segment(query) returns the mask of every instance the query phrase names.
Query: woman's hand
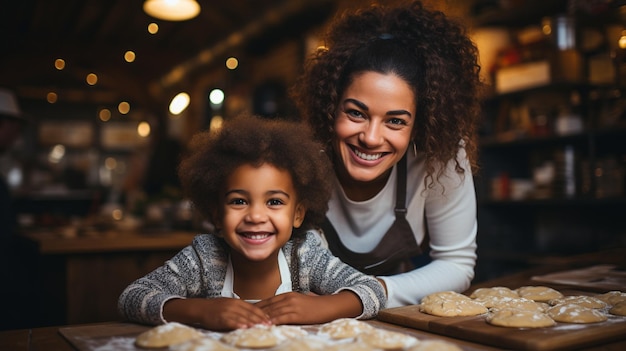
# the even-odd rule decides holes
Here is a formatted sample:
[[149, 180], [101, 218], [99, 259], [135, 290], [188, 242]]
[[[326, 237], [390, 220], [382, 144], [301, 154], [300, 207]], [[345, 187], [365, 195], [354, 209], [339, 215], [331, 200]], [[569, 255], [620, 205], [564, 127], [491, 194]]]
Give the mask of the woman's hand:
[[189, 299], [173, 299], [166, 302], [163, 309], [163, 316], [165, 320], [179, 322], [190, 325], [198, 325], [204, 328], [212, 330], [230, 330], [250, 327], [256, 324], [270, 324], [270, 317], [255, 305], [239, 299], [231, 298], [191, 298]]
[[360, 300], [357, 295], [352, 292], [346, 290], [332, 295], [310, 295], [294, 292], [284, 293], [259, 302], [256, 304], [265, 314], [269, 316], [272, 323], [277, 325], [282, 324], [315, 324], [324, 323], [339, 318], [358, 317], [362, 312], [363, 308]]

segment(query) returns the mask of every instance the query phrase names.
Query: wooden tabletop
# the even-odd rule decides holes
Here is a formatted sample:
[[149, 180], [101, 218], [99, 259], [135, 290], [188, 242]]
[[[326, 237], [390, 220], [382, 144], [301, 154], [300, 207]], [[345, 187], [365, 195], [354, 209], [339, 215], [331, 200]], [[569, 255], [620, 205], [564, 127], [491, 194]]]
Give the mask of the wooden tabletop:
[[150, 232], [132, 231], [118, 231], [108, 230], [89, 235], [64, 236], [56, 232], [45, 231], [24, 233], [22, 237], [33, 242], [37, 245], [39, 253], [46, 255], [53, 254], [88, 253], [99, 252], [138, 251], [166, 250], [181, 249], [191, 243], [197, 232], [177, 231]]
[[[23, 351], [74, 351], [78, 350], [58, 331], [64, 328], [68, 328], [68, 326], [57, 326], [53, 327], [47, 327], [6, 331], [0, 331], [0, 350]], [[454, 343], [464, 350], [469, 351], [477, 350], [488, 351], [500, 350], [500, 348], [490, 346], [452, 338], [441, 335], [404, 327], [375, 320], [367, 322], [376, 327], [400, 332], [414, 336], [421, 340], [442, 340]], [[130, 328], [139, 329], [143, 326], [119, 322], [111, 322], [109, 323], [100, 323], [77, 325], [71, 327], [99, 330]], [[602, 345], [581, 349], [591, 351], [621, 351], [626, 350], [626, 340], [621, 340]]]
[[[118, 322], [65, 326], [57, 326], [5, 331], [0, 331], [0, 350], [26, 351], [51, 350], [65, 351], [76, 350], [72, 345], [59, 331], [71, 328], [83, 328], [97, 330], [104, 333], [108, 330], [136, 330], [132, 328], [148, 328], [140, 325]], [[626, 248], [593, 254], [573, 256], [566, 259], [557, 258], [550, 262], [546, 262], [533, 269], [504, 277], [474, 285], [468, 291], [472, 291], [478, 287], [501, 286], [507, 286], [514, 287], [534, 283], [531, 278], [537, 275], [567, 269], [572, 269], [597, 264], [612, 263], [624, 268]], [[439, 339], [453, 342], [465, 350], [497, 350], [498, 348], [484, 344], [453, 338], [438, 334], [377, 320], [367, 321], [377, 327], [398, 331], [412, 335], [421, 340], [434, 339]], [[610, 340], [603, 344], [584, 348], [584, 350], [626, 350], [626, 332], [623, 337], [619, 340]]]

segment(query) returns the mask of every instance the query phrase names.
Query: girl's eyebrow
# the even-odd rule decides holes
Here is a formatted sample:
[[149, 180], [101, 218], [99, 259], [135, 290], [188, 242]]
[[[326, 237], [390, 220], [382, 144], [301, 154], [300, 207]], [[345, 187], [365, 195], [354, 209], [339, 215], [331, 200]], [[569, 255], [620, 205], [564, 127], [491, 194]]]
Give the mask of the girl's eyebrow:
[[269, 195], [281, 194], [289, 198], [291, 197], [290, 194], [284, 191], [280, 190], [269, 190], [271, 191], [267, 191], [266, 194]]
[[[245, 195], [249, 195], [249, 192], [243, 189], [232, 189], [228, 191], [224, 194], [227, 196], [234, 193], [237, 194]], [[270, 190], [266, 192], [266, 195], [270, 195], [281, 194], [289, 198], [291, 197], [290, 194], [282, 190]]]
[[[369, 111], [369, 107], [362, 102], [352, 98], [348, 98], [344, 100], [344, 103], [352, 103], [356, 105], [359, 108], [365, 111]], [[396, 116], [407, 115], [412, 118], [412, 115], [409, 111], [401, 109], [402, 110], [394, 110], [388, 111], [387, 110], [386, 115], [392, 116]]]
[[225, 192], [225, 195], [229, 195], [233, 193], [245, 195], [248, 195], [249, 193], [248, 191], [241, 189], [232, 189]]

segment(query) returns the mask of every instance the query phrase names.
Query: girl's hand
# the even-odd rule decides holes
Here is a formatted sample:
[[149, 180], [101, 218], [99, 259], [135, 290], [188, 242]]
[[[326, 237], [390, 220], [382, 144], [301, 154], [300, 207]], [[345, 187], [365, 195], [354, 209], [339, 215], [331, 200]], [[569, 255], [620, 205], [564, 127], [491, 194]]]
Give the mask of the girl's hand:
[[281, 294], [259, 302], [256, 304], [270, 319], [273, 324], [315, 324], [324, 323], [338, 318], [359, 316], [362, 312], [362, 307], [361, 302], [357, 295], [349, 291], [343, 291], [332, 295], [307, 295], [300, 293], [292, 292]]
[[165, 303], [163, 310], [163, 316], [166, 321], [175, 321], [191, 325], [197, 325], [210, 330], [230, 330], [244, 328], [248, 328], [256, 324], [271, 324], [269, 316], [264, 313], [260, 308], [255, 305], [239, 299], [229, 298], [192, 298], [188, 299], [173, 299]]

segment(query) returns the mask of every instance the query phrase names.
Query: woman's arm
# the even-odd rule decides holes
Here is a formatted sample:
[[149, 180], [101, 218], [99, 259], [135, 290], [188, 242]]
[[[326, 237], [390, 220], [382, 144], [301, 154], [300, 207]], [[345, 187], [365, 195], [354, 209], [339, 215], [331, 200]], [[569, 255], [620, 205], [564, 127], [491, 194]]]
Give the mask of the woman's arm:
[[[424, 209], [429, 235], [432, 262], [425, 266], [404, 274], [379, 278], [384, 280], [389, 296], [387, 307], [394, 307], [419, 303], [422, 297], [434, 292], [450, 290], [460, 292], [468, 288], [473, 278], [476, 259], [476, 236], [477, 232], [476, 199], [473, 179], [468, 164], [462, 164], [466, 170], [465, 175], [461, 179], [450, 165], [447, 170], [447, 175], [441, 178], [445, 192], [438, 186], [428, 190], [427, 196], [420, 194], [415, 195], [417, 199], [424, 199]], [[413, 216], [424, 216], [424, 213], [412, 213], [410, 207], [408, 217], [410, 222]], [[464, 157], [464, 153], [460, 152], [459, 157]]]

